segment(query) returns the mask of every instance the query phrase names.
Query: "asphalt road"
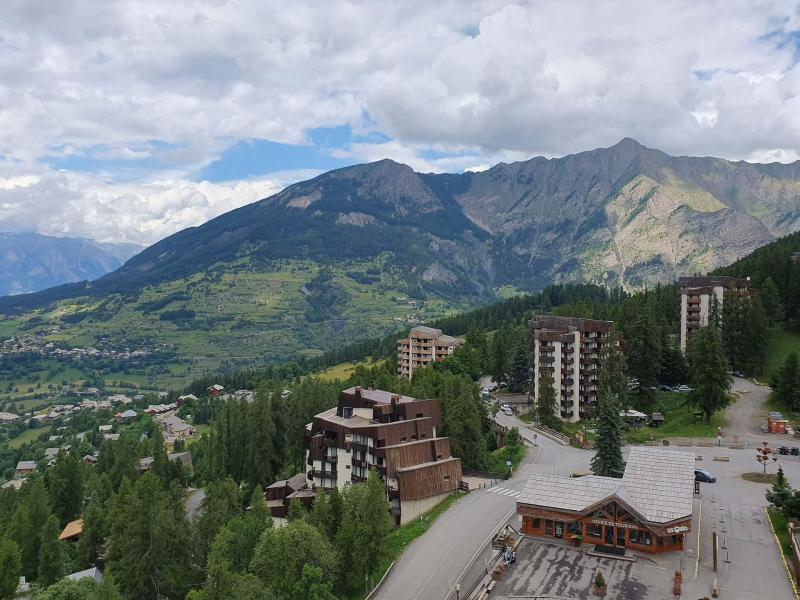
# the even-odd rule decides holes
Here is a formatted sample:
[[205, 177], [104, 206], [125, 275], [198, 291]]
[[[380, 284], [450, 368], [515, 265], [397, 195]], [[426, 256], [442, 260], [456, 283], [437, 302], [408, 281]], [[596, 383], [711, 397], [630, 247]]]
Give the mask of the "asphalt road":
[[[425, 534], [416, 540], [406, 549], [382, 587], [374, 597], [383, 600], [416, 600], [445, 599], [452, 591], [456, 583], [482, 553], [486, 552], [492, 537], [506, 522], [515, 517], [516, 493], [523, 489], [531, 472], [543, 472], [567, 475], [572, 471], [587, 471], [591, 453], [570, 447], [564, 447], [538, 435], [538, 448], [530, 448], [528, 456], [513, 477], [491, 488], [475, 491], [466, 496], [444, 513]], [[517, 426], [526, 439], [533, 440], [533, 435], [521, 420], [499, 413], [497, 421], [506, 426]]]

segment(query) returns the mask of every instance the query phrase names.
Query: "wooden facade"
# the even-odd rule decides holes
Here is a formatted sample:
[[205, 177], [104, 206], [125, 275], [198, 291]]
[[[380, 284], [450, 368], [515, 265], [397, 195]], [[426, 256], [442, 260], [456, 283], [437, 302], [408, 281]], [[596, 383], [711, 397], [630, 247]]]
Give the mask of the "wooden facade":
[[664, 524], [647, 523], [636, 512], [617, 499], [609, 499], [601, 505], [582, 513], [555, 510], [528, 505], [518, 504], [518, 513], [522, 518], [522, 533], [533, 536], [569, 540], [579, 543], [625, 548], [642, 552], [655, 553], [682, 550], [684, 537], [691, 529], [691, 515], [683, 519]]
[[417, 500], [445, 493], [449, 493], [457, 490], [462, 473], [460, 459], [456, 458], [446, 458], [446, 459], [396, 470], [400, 500]]

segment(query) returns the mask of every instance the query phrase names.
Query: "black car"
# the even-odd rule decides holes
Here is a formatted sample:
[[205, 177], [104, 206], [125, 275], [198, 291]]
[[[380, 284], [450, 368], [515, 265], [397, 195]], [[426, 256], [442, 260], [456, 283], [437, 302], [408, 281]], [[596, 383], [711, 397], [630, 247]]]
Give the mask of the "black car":
[[710, 483], [716, 483], [716, 478], [713, 474], [705, 470], [699, 469], [695, 471], [695, 481]]
[[800, 455], [800, 448], [796, 447], [792, 447], [790, 450], [790, 454], [794, 456], [796, 456]]
[[787, 455], [791, 453], [790, 448], [789, 448], [785, 446], [780, 446], [782, 447], [778, 447], [776, 451], [777, 453], [783, 455]]

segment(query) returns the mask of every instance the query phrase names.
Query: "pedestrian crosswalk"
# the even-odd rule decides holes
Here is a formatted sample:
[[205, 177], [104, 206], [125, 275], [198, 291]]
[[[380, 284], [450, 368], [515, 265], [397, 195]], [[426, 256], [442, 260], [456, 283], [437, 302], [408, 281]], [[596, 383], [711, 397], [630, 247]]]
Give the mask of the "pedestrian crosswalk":
[[493, 487], [488, 489], [488, 492], [503, 495], [514, 498], [516, 498], [520, 495], [520, 491], [506, 488], [498, 486]]

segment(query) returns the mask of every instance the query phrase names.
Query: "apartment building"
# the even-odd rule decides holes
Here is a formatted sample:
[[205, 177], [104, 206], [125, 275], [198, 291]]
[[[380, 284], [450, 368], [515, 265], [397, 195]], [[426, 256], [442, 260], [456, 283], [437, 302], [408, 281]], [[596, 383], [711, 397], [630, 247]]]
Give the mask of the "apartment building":
[[422, 400], [385, 391], [354, 387], [341, 392], [338, 406], [315, 416], [313, 422], [307, 426], [306, 436], [308, 473], [307, 477], [310, 487], [327, 489], [340, 488], [366, 480], [371, 469], [375, 469], [385, 483], [395, 522], [402, 525], [429, 510], [458, 487], [462, 475], [460, 459], [451, 456], [449, 438], [437, 436], [437, 428], [441, 425], [440, 405], [437, 399]]
[[560, 418], [566, 421], [575, 422], [588, 416], [597, 404], [598, 375], [602, 354], [610, 343], [621, 344], [621, 338], [617, 335], [612, 342], [611, 335], [613, 322], [570, 317], [545, 315], [529, 321], [529, 328], [534, 347], [533, 358], [533, 377], [534, 399], [538, 402], [541, 378], [547, 375], [551, 376], [558, 401]]
[[398, 364], [397, 368], [399, 376], [411, 379], [415, 369], [425, 367], [435, 362], [440, 362], [453, 353], [456, 348], [463, 344], [463, 340], [442, 334], [442, 330], [424, 326], [417, 326], [410, 331], [409, 337], [398, 341]]
[[743, 279], [723, 276], [713, 277], [683, 277], [679, 279], [680, 311], [680, 348], [685, 353], [691, 337], [697, 330], [708, 325], [713, 301], [716, 297], [720, 318], [726, 294], [732, 293], [745, 297], [749, 296], [753, 290], [750, 284], [750, 278]]

